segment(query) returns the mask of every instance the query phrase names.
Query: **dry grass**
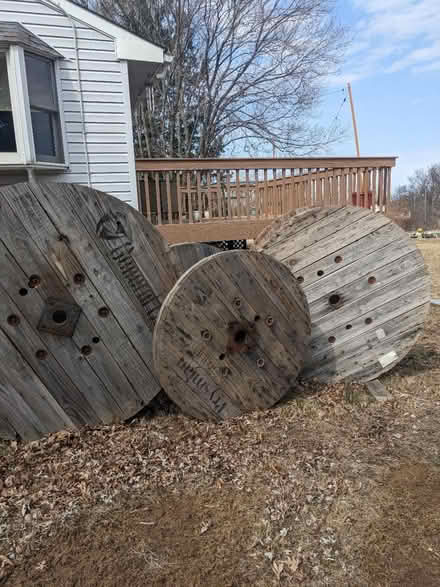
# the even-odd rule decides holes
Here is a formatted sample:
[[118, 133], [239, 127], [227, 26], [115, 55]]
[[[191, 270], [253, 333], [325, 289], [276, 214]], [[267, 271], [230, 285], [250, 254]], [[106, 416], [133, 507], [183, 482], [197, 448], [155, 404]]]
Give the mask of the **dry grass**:
[[[383, 404], [373, 403], [362, 385], [302, 385], [290, 399], [271, 410], [259, 412], [218, 425], [196, 422], [175, 414], [137, 419], [127, 426], [104, 427], [79, 433], [62, 432], [28, 445], [4, 444], [0, 456], [0, 575], [8, 586], [114, 586], [269, 586], [273, 585], [434, 586], [440, 582], [440, 307], [432, 307], [424, 336], [400, 365], [381, 378], [393, 399]], [[436, 273], [435, 243], [421, 242]]]
[[432, 281], [432, 294], [434, 298], [440, 299], [440, 239], [435, 239], [431, 240], [418, 240], [417, 245], [423, 255], [431, 275]]

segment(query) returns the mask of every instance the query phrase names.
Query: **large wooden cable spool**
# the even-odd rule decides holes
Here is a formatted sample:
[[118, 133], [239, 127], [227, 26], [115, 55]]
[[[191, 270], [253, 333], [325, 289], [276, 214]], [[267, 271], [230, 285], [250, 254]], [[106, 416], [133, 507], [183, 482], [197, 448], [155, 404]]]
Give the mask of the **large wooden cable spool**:
[[305, 298], [295, 279], [287, 268], [267, 255], [248, 251], [230, 251], [216, 254], [200, 261], [182, 275], [163, 303], [155, 328], [153, 347], [155, 369], [167, 394], [185, 413], [201, 419], [222, 420], [256, 408], [266, 408], [272, 406], [293, 386], [302, 367], [308, 343], [310, 328], [310, 319]]
[[124, 203], [103, 193], [82, 186], [54, 183], [43, 184], [21, 184], [0, 188], [0, 435], [31, 439], [62, 428], [113, 422], [132, 416], [151, 400], [161, 388], [153, 369], [152, 344], [154, 325], [163, 300], [178, 278], [169, 258], [167, 245], [157, 230], [140, 214]]
[[315, 208], [282, 217], [264, 230], [256, 240], [256, 249], [267, 253], [290, 269], [304, 289], [310, 309], [312, 325], [311, 347], [303, 374], [304, 378], [315, 377], [324, 381], [336, 381], [348, 378], [360, 381], [371, 380], [392, 368], [409, 352], [421, 334], [430, 303], [430, 279], [426, 271], [422, 255], [404, 231], [385, 216], [362, 208], [345, 207], [341, 208]]
[[220, 252], [220, 249], [212, 245], [205, 243], [190, 242], [184, 243], [175, 244], [170, 246], [170, 258], [179, 277], [188, 269], [200, 260], [207, 257]]

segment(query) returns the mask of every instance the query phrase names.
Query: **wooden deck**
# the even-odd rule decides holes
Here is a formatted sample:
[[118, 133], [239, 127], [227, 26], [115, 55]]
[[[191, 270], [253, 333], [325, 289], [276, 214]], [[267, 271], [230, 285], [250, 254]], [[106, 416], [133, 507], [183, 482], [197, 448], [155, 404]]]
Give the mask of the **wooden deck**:
[[391, 193], [391, 170], [395, 165], [396, 157], [364, 157], [360, 158], [192, 159], [140, 159], [136, 161], [139, 209], [157, 227], [170, 243], [243, 239], [252, 239], [275, 218], [295, 209], [314, 206], [336, 206], [350, 204], [385, 212]]

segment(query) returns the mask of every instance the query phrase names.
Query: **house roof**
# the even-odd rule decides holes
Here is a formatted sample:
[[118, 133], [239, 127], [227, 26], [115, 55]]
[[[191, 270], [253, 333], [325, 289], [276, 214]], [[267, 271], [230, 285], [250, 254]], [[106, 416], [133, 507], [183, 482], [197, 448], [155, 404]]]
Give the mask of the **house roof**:
[[107, 34], [115, 39], [116, 43], [116, 49], [118, 58], [125, 60], [140, 61], [158, 63], [164, 63], [170, 60], [165, 54], [163, 47], [146, 40], [88, 8], [83, 7], [70, 0], [40, 0], [45, 3], [60, 10], [71, 17]]
[[[116, 23], [111, 19], [105, 16], [90, 8], [84, 7], [85, 9], [86, 10], [97, 16], [98, 16], [109, 23], [114, 25], [122, 29], [123, 30], [128, 32], [140, 38], [141, 39], [146, 41], [153, 45], [165, 50], [165, 47], [161, 45], [150, 40], [140, 36], [133, 33], [128, 28]], [[73, 3], [71, 0], [69, 1]]]
[[36, 35], [20, 24], [16, 22], [0, 22], [0, 50], [8, 49], [10, 45], [18, 45], [26, 49], [43, 56], [54, 58], [63, 58], [63, 55], [47, 44]]

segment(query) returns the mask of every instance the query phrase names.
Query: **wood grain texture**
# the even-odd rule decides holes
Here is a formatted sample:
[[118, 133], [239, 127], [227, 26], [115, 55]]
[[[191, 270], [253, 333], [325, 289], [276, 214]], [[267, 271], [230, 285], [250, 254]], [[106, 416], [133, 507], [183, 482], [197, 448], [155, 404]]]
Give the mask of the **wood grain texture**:
[[195, 264], [200, 260], [212, 255], [220, 252], [220, 249], [214, 246], [204, 243], [181, 243], [170, 246], [170, 257], [179, 278], [184, 272]]
[[360, 381], [368, 381], [391, 369], [410, 351], [422, 331], [430, 300], [430, 279], [426, 271], [421, 253], [404, 232], [388, 218], [365, 209], [348, 206], [340, 208], [313, 208], [290, 214], [276, 220], [257, 237], [255, 247], [280, 261], [291, 270], [303, 288], [309, 304], [312, 326], [310, 348], [303, 373], [304, 378], [315, 377], [324, 381], [337, 381], [349, 378]]
[[168, 295], [161, 309], [154, 333], [153, 352], [156, 371], [166, 392], [185, 413], [202, 419], [219, 420], [235, 416], [256, 408], [266, 408], [274, 404], [293, 386], [302, 367], [310, 333], [310, 319], [306, 300], [294, 277], [286, 267], [265, 254], [241, 250], [219, 253], [201, 260], [185, 272]]
[[[132, 416], [151, 400], [161, 388], [153, 371], [152, 342], [154, 326], [162, 301], [177, 279], [165, 241], [153, 226], [139, 213], [111, 196], [77, 185], [51, 183], [47, 184], [18, 184], [0, 189], [0, 314], [1, 360], [5, 381], [0, 399], [0, 434], [11, 436], [3, 421], [21, 437], [32, 438], [60, 428], [116, 422]], [[70, 336], [61, 336], [64, 319], [51, 330], [41, 330], [41, 320], [45, 311], [50, 316], [50, 303], [54, 300], [80, 309], [79, 320]], [[32, 386], [43, 391], [26, 396], [26, 381], [31, 382], [29, 372], [37, 382]], [[10, 364], [16, 355], [14, 370]]]

